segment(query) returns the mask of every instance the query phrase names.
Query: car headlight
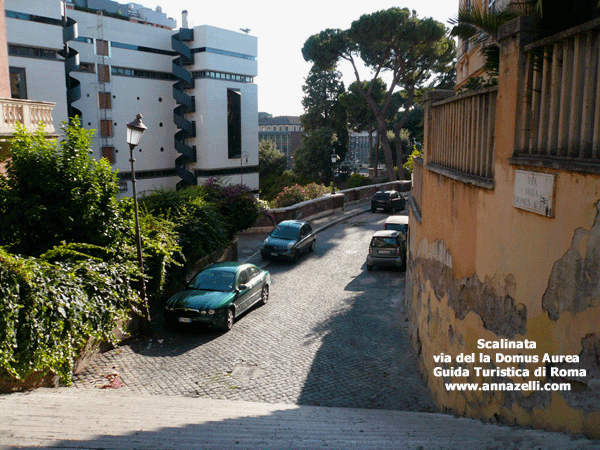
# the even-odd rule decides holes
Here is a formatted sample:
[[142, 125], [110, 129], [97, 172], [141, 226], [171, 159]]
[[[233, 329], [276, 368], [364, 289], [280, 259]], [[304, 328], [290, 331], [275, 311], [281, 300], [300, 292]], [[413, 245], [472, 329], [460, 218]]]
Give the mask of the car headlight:
[[289, 249], [290, 251], [291, 247], [292, 249], [295, 243], [293, 242], [291, 243], [289, 243], [287, 247], [288, 251]]
[[215, 314], [215, 310], [212, 309], [208, 311], [209, 316], [210, 315], [214, 315]]

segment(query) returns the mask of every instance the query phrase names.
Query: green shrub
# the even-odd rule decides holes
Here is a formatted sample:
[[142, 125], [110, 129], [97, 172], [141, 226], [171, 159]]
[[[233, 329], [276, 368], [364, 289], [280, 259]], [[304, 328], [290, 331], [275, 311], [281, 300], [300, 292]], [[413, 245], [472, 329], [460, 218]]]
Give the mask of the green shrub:
[[15, 379], [21, 379], [34, 372], [45, 373], [51, 372], [59, 375], [63, 383], [70, 384], [74, 362], [89, 337], [111, 341], [116, 323], [125, 319], [137, 297], [128, 281], [138, 276], [136, 267], [126, 263], [109, 263], [90, 260], [52, 264], [39, 259], [14, 256], [0, 249], [0, 367]]
[[216, 204], [218, 209], [225, 218], [226, 221], [230, 226], [229, 232], [231, 237], [236, 233], [249, 228], [255, 223], [259, 213], [260, 208], [253, 195], [247, 186], [241, 184], [224, 186], [218, 179], [211, 177], [199, 188], [205, 193], [205, 199], [210, 202]]
[[[147, 262], [148, 272], [153, 278], [160, 277], [149, 287], [160, 289], [156, 294], [160, 295], [167, 285], [180, 282], [196, 261], [212, 252], [226, 247], [230, 242], [232, 234], [232, 227], [218, 209], [218, 206], [205, 200], [207, 193], [200, 187], [193, 187], [177, 191], [169, 190], [159, 190], [147, 195], [140, 199], [141, 209], [150, 216], [155, 218], [153, 227], [159, 226], [163, 228], [159, 235], [163, 237], [164, 246], [161, 251], [155, 254], [158, 258]], [[155, 234], [147, 238], [151, 240], [157, 238]]]
[[0, 245], [11, 252], [32, 256], [37, 256], [63, 241], [70, 242], [82, 242], [103, 246], [113, 246], [119, 239], [120, 221], [117, 197], [118, 189], [117, 179], [106, 160], [96, 161], [89, 154], [93, 132], [80, 127], [77, 117], [69, 125], [63, 125], [64, 138], [58, 146], [56, 140], [47, 139], [41, 131], [32, 134], [19, 127], [12, 140], [6, 178], [0, 176]]
[[352, 173], [348, 179], [348, 188], [355, 188], [364, 186], [369, 185], [373, 183], [371, 179], [369, 178], [356, 173]]
[[297, 184], [285, 187], [277, 196], [273, 202], [274, 207], [279, 208], [290, 206], [308, 200], [321, 197], [329, 191], [329, 189], [323, 185], [315, 183], [310, 183], [304, 186]]
[[274, 207], [279, 208], [290, 206], [308, 200], [308, 196], [306, 191], [303, 186], [301, 186], [298, 184], [293, 184], [295, 185], [285, 187], [277, 196], [273, 201]]

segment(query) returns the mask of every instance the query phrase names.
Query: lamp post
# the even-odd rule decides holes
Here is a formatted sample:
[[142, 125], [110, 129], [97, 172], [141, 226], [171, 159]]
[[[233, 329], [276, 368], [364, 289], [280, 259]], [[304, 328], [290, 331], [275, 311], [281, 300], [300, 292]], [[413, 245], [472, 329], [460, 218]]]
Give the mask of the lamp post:
[[240, 155], [240, 168], [241, 166], [240, 174], [241, 180], [240, 184], [243, 185], [243, 160], [245, 156], [246, 164], [247, 166], [248, 162], [248, 156], [249, 158], [248, 152], [242, 152]]
[[333, 151], [331, 155], [332, 169], [332, 184], [331, 195], [335, 195], [334, 176], [335, 165], [338, 157], [335, 151]]
[[140, 231], [138, 209], [135, 172], [134, 164], [135, 160], [133, 153], [134, 148], [139, 144], [143, 134], [147, 128], [143, 123], [141, 114], [137, 114], [135, 120], [127, 124], [127, 142], [129, 145], [130, 153], [131, 171], [132, 187], [134, 203], [136, 242], [138, 262], [142, 277], [141, 282], [140, 292], [142, 303], [142, 313], [144, 321], [143, 328], [144, 332], [149, 332], [150, 316], [149, 309], [145, 290], [144, 271]]

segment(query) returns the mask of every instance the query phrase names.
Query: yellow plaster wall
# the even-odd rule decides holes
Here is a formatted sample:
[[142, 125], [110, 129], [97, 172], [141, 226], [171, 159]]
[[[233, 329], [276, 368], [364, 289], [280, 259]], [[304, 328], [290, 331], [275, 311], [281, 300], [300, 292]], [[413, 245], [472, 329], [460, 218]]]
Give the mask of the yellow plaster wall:
[[[471, 311], [461, 320], [449, 305], [448, 294], [436, 293], [431, 281], [432, 273], [425, 273], [424, 260], [437, 259], [440, 265], [450, 270], [456, 282], [475, 276], [480, 282], [491, 279], [493, 285], [511, 274], [515, 283], [514, 302], [527, 308], [526, 333], [512, 338], [518, 340], [528, 339], [537, 342], [537, 349], [529, 354], [578, 355], [582, 352], [582, 339], [587, 335], [600, 336], [600, 303], [579, 313], [562, 312], [558, 321], [552, 321], [542, 307], [542, 298], [547, 288], [554, 264], [563, 257], [572, 244], [576, 229], [591, 230], [597, 215], [596, 203], [600, 200], [600, 176], [548, 169], [542, 171], [556, 174], [555, 217], [549, 218], [513, 207], [514, 175], [516, 169], [542, 170], [510, 165], [507, 158], [496, 158], [495, 188], [491, 190], [478, 188], [443, 176], [425, 169], [423, 173], [422, 224], [411, 218], [411, 297], [407, 299], [411, 312], [413, 340], [418, 338], [422, 357], [422, 366], [435, 399], [440, 408], [469, 416], [493, 420], [496, 414], [505, 422], [582, 434], [600, 439], [600, 411], [584, 412], [569, 405], [558, 392], [550, 393], [550, 402], [524, 406], [517, 401], [506, 402], [506, 393], [446, 392], [443, 379], [432, 376], [434, 366], [433, 354], [449, 353], [454, 361], [459, 353], [477, 353], [477, 339], [498, 340], [507, 336], [498, 336], [484, 327], [481, 317]], [[498, 138], [498, 145], [512, 145], [510, 139]], [[457, 378], [457, 382], [483, 381], [472, 375], [470, 380]], [[511, 116], [500, 111], [499, 116]], [[511, 364], [497, 364], [499, 368]], [[495, 351], [488, 351], [493, 358]]]

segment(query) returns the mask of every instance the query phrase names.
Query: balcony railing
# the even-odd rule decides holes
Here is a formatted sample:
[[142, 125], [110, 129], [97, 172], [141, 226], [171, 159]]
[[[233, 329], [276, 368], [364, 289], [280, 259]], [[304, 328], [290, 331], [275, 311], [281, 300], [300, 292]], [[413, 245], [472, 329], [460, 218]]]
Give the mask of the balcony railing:
[[0, 98], [0, 110], [2, 115], [0, 119], [0, 136], [4, 137], [13, 135], [16, 130], [17, 123], [21, 123], [28, 131], [36, 131], [41, 127], [43, 127], [45, 134], [54, 135], [55, 131], [52, 118], [52, 111], [55, 104], [50, 102], [43, 102], [23, 100]]
[[432, 104], [430, 112], [428, 140], [427, 146], [428, 150], [427, 167], [456, 174], [468, 182], [470, 181], [483, 187], [493, 187], [494, 132], [495, 126], [497, 87], [481, 89], [447, 99]]
[[524, 84], [524, 98], [520, 111], [514, 156], [521, 160], [525, 159], [559, 165], [569, 164], [600, 171], [600, 20], [595, 20], [567, 31], [533, 43], [525, 47], [527, 68]]

